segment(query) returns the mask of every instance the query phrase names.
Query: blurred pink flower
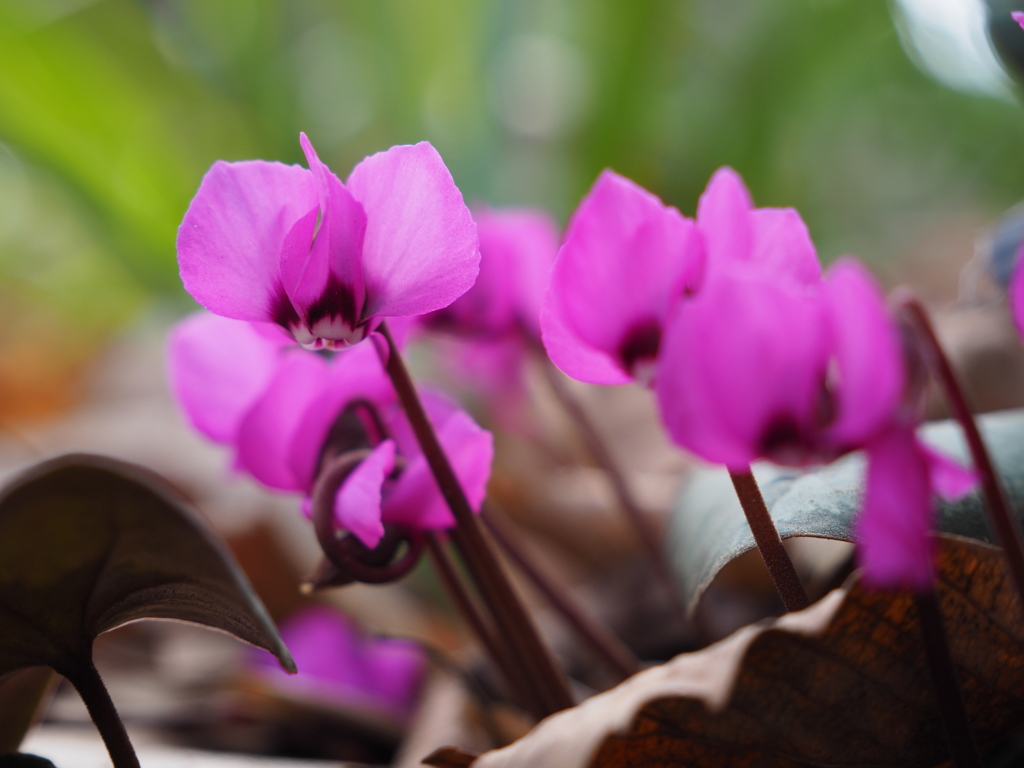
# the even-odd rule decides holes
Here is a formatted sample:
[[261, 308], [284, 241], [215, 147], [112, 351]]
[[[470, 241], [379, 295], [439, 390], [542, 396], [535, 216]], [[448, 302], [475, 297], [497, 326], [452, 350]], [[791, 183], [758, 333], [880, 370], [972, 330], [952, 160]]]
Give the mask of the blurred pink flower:
[[[335, 506], [336, 522], [371, 548], [379, 542], [385, 522], [397, 522], [421, 529], [449, 528], [454, 523], [372, 345], [362, 345], [336, 354], [332, 360], [292, 346], [255, 325], [201, 312], [181, 322], [170, 335], [169, 364], [173, 395], [193, 426], [207, 437], [234, 449], [234, 466], [274, 489], [310, 494], [332, 427], [344, 410], [356, 400], [367, 404], [376, 414], [384, 434], [376, 434], [377, 424], [366, 425], [366, 440], [330, 446], [334, 452], [371, 447], [372, 452], [339, 489]], [[493, 453], [492, 436], [437, 392], [424, 391], [422, 401], [473, 508], [478, 510], [486, 491]], [[396, 457], [403, 458], [403, 469], [396, 473]]]
[[313, 348], [341, 348], [365, 338], [384, 317], [418, 315], [445, 307], [474, 285], [480, 257], [474, 221], [440, 156], [429, 143], [395, 147], [362, 160], [343, 184], [319, 159], [304, 133], [299, 136], [310, 169], [259, 160], [214, 164], [204, 178], [178, 232], [177, 247], [182, 280], [195, 299], [212, 312], [239, 320], [276, 323], [302, 345]]
[[1024, 12], [1018, 11], [1012, 11], [1011, 14], [1012, 19], [1015, 21], [1024, 29]]
[[422, 316], [420, 320], [427, 328], [475, 341], [496, 341], [525, 334], [540, 339], [539, 317], [544, 293], [559, 244], [558, 227], [550, 215], [543, 211], [532, 209], [498, 209], [482, 208], [474, 213], [478, 229], [481, 259], [479, 275], [473, 287], [447, 307]]
[[282, 624], [280, 634], [295, 660], [298, 671], [294, 676], [284, 672], [270, 653], [254, 649], [250, 668], [259, 676], [281, 691], [324, 703], [362, 710], [403, 722], [411, 716], [425, 664], [423, 653], [416, 644], [409, 640], [365, 637], [342, 613], [326, 606], [313, 606], [300, 611]]
[[544, 344], [552, 361], [566, 374], [581, 381], [600, 384], [623, 384], [635, 380], [651, 382], [661, 340], [662, 328], [677, 300], [697, 286], [704, 263], [704, 249], [692, 221], [631, 181], [607, 169], [601, 173], [570, 219], [562, 246], [557, 255], [541, 315]]
[[977, 474], [922, 444], [910, 425], [896, 425], [871, 440], [867, 447], [868, 466], [865, 496], [856, 528], [857, 554], [867, 584], [881, 588], [904, 588], [926, 592], [933, 588], [933, 563], [937, 542], [929, 535], [934, 525], [934, 493], [948, 500], [959, 499], [977, 485]]

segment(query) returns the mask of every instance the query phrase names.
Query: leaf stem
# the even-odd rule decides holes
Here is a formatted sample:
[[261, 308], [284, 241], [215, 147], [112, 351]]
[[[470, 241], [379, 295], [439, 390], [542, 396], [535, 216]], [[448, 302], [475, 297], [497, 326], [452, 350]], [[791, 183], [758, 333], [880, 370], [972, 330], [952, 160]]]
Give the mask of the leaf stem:
[[962, 428], [971, 456], [973, 465], [982, 478], [982, 489], [992, 526], [998, 543], [1003, 550], [1019, 600], [1024, 606], [1024, 547], [1020, 526], [1012, 515], [1002, 486], [985, 445], [959, 379], [941, 345], [926, 311], [918, 299], [907, 291], [895, 298], [896, 306], [911, 323], [923, 345], [926, 358], [943, 389], [951, 409]]
[[624, 680], [639, 671], [640, 663], [628, 646], [606, 627], [582, 612], [569, 596], [553, 582], [516, 542], [504, 520], [500, 519], [494, 507], [489, 504], [481, 516], [485, 525], [501, 548], [551, 605], [606, 664], [619, 677], [619, 681]]
[[730, 470], [729, 474], [758, 548], [778, 593], [788, 612], [797, 611], [808, 607], [810, 602], [776, 528], [752, 472], [748, 468], [742, 472]]
[[982, 763], [970, 728], [970, 724], [957, 681], [938, 600], [934, 591], [913, 594], [918, 615], [927, 658], [935, 688], [936, 697], [945, 736], [954, 765], [958, 768], [981, 768]]
[[541, 718], [572, 706], [573, 700], [566, 677], [541, 639], [532, 620], [519, 600], [487, 541], [484, 537], [463, 490], [428, 418], [397, 346], [386, 324], [382, 323], [378, 329], [386, 342], [387, 348], [376, 347], [434, 478], [456, 521], [449, 535], [480, 595], [493, 616], [497, 630], [504, 636], [515, 660], [519, 673], [534, 692], [534, 696], [542, 705], [534, 713]]
[[456, 568], [437, 532], [428, 532], [425, 536], [428, 551], [441, 582], [463, 620], [469, 627], [492, 660], [514, 696], [521, 701], [532, 701], [531, 711], [538, 709], [540, 704], [532, 699], [532, 691], [523, 685], [523, 678], [517, 674], [506, 644], [493, 631], [479, 611], [460, 580]]
[[628, 486], [625, 477], [595, 425], [578, 400], [569, 390], [541, 348], [535, 346], [540, 366], [551, 390], [576, 426], [592, 459], [606, 476], [620, 507], [632, 526], [637, 537], [668, 597], [677, 616], [685, 626], [689, 623], [684, 601], [661, 546], [658, 535], [647, 514], [640, 507]]
[[58, 670], [75, 687], [84, 703], [105, 744], [113, 764], [114, 768], [140, 768], [140, 764], [123, 723], [119, 716], [106, 688], [92, 661], [89, 660], [76, 666], [74, 670]]

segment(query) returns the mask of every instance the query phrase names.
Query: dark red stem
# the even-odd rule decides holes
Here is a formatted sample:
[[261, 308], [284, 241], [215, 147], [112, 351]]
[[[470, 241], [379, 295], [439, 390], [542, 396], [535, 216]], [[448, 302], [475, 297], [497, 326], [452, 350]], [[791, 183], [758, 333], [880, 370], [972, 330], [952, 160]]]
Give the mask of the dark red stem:
[[493, 507], [487, 507], [482, 516], [483, 521], [500, 547], [542, 594], [548, 602], [574, 630], [605, 662], [609, 668], [623, 680], [640, 670], [640, 662], [623, 642], [607, 628], [581, 611], [571, 598], [552, 581], [518, 544]]
[[640, 507], [629, 488], [623, 473], [605, 443], [596, 427], [580, 403], [567, 388], [543, 351], [539, 349], [538, 354], [540, 365], [552, 391], [576, 426], [592, 459], [605, 475], [622, 510], [631, 524], [643, 549], [672, 604], [674, 610], [685, 627], [688, 621], [684, 602], [677, 583], [660, 544], [659, 536], [652, 525], [648, 516]]
[[809, 607], [810, 601], [779, 535], [753, 474], [749, 469], [743, 472], [730, 471], [731, 479], [758, 548], [778, 593], [788, 612], [797, 611]]
[[509, 689], [518, 700], [531, 702], [531, 709], [540, 708], [540, 703], [532, 700], [532, 691], [524, 686], [522, 677], [518, 674], [507, 646], [500, 637], [496, 635], [478, 610], [471, 596], [466, 590], [460, 579], [456, 568], [438, 535], [434, 531], [425, 535], [427, 548], [441, 582], [460, 615], [494, 663]]
[[102, 738], [115, 768], [140, 768], [140, 764], [123, 723], [120, 718], [106, 688], [91, 660], [82, 663], [73, 670], [58, 670], [77, 690]]
[[957, 681], [939, 604], [935, 593], [931, 591], [926, 593], [915, 593], [914, 600], [918, 615], [928, 663], [935, 687], [935, 691], [944, 733], [954, 765], [958, 768], [981, 768], [982, 764], [970, 727], [970, 723]]
[[541, 639], [533, 622], [519, 600], [479, 527], [468, 501], [428, 418], [397, 346], [386, 325], [382, 323], [378, 329], [388, 345], [386, 349], [377, 348], [397, 395], [440, 490], [457, 522], [450, 532], [451, 540], [484, 602], [492, 614], [498, 631], [506, 640], [515, 659], [518, 672], [534, 691], [534, 697], [544, 705], [536, 713], [540, 718], [574, 705], [566, 677]]
[[1001, 483], [996, 472], [958, 378], [939, 341], [925, 309], [915, 297], [905, 293], [895, 299], [897, 306], [910, 321], [924, 347], [926, 358], [943, 389], [953, 414], [960, 424], [967, 442], [975, 469], [981, 476], [983, 494], [997, 542], [1003, 550], [1019, 598], [1024, 606], [1024, 549], [1020, 527], [1012, 515]]

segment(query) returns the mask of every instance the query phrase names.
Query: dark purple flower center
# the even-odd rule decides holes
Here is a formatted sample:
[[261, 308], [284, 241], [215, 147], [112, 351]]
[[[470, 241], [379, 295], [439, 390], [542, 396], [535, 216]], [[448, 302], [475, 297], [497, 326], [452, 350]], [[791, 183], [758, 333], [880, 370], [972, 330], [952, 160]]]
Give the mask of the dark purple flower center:
[[638, 364], [654, 361], [657, 357], [660, 346], [662, 330], [660, 322], [653, 318], [636, 324], [625, 334], [619, 348], [619, 356], [626, 370], [632, 374]]

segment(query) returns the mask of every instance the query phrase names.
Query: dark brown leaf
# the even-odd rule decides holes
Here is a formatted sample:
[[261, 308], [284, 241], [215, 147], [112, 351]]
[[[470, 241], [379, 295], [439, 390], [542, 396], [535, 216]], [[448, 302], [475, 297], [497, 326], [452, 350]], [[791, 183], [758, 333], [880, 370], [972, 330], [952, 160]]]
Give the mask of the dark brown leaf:
[[98, 634], [139, 618], [181, 619], [221, 630], [274, 653], [287, 669], [295, 667], [270, 618], [226, 548], [173, 489], [143, 468], [106, 457], [79, 454], [59, 457], [30, 467], [0, 489], [0, 675], [23, 668], [44, 665], [62, 671], [91, 663], [91, 645]]
[[29, 729], [42, 715], [41, 711], [51, 696], [57, 679], [51, 670], [44, 667], [37, 667], [16, 671], [0, 679], [0, 754], [15, 752]]
[[437, 768], [467, 768], [473, 764], [479, 755], [461, 750], [455, 747], [442, 747], [423, 759], [423, 764], [433, 766]]
[[[911, 596], [867, 591], [855, 584], [832, 593], [808, 610], [746, 627], [720, 643], [640, 673], [614, 689], [549, 718], [522, 739], [503, 749], [486, 753], [473, 763], [474, 768], [623, 768], [627, 766], [709, 768], [794, 768], [798, 766], [885, 766], [889, 768], [934, 766], [948, 759]], [[991, 546], [949, 536], [943, 539], [939, 593], [953, 655], [975, 736], [981, 746], [990, 745], [1024, 722], [1024, 616], [1004, 575], [1001, 553]]]

